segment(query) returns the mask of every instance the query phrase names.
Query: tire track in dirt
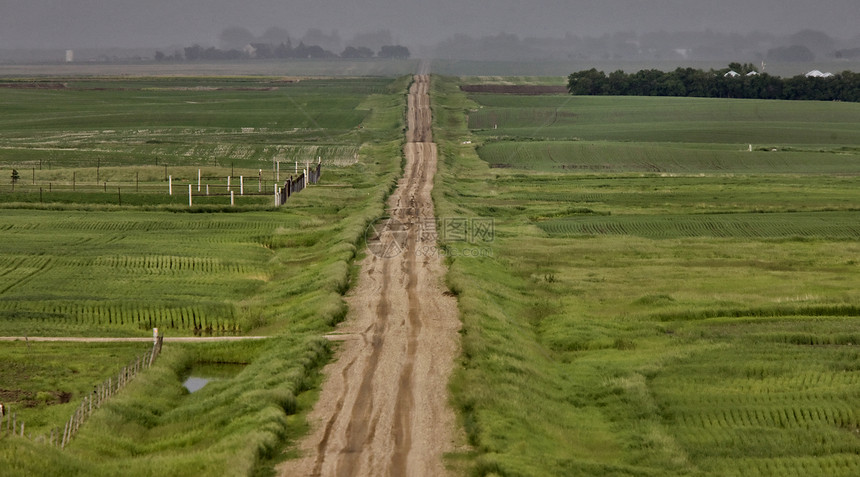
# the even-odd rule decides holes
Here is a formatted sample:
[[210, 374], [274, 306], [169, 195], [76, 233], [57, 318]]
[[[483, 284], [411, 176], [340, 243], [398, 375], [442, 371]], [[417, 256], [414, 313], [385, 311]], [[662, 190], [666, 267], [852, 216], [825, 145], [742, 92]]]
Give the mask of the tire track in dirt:
[[284, 463], [278, 468], [279, 475], [372, 476], [444, 475], [443, 453], [453, 449], [455, 419], [448, 403], [447, 383], [457, 353], [459, 322], [455, 299], [446, 295], [443, 280], [445, 270], [440, 256], [419, 255], [435, 247], [435, 219], [431, 194], [436, 168], [437, 152], [432, 140], [428, 75], [416, 75], [408, 96], [406, 159], [404, 175], [388, 202], [390, 219], [374, 228], [373, 246], [361, 265], [362, 269], [357, 286], [347, 297], [350, 312], [336, 334], [341, 341], [336, 360], [325, 368], [326, 377], [318, 403], [310, 414], [311, 434], [299, 444], [301, 457]]

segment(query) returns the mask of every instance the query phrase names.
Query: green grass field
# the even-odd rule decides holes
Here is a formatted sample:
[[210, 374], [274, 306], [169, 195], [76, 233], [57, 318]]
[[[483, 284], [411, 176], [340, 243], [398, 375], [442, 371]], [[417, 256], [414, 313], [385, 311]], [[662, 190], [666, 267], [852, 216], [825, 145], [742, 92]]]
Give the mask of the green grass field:
[[469, 126], [477, 136], [480, 156], [495, 167], [531, 170], [605, 173], [610, 172], [698, 173], [855, 174], [860, 170], [860, 106], [842, 103], [732, 100], [718, 101], [696, 98], [596, 98], [553, 95], [536, 97], [490, 94], [473, 94], [469, 97], [478, 104], [468, 112]]
[[[0, 188], [3, 252], [0, 262], [0, 336], [151, 336], [153, 326], [170, 336], [255, 334], [272, 337], [262, 341], [216, 344], [166, 344], [160, 360], [94, 414], [64, 452], [45, 444], [52, 430], [57, 434], [85, 395], [147, 348], [142, 345], [51, 344], [19, 341], [0, 344], [0, 362], [14, 364], [0, 372], [0, 396], [27, 426], [24, 440], [0, 431], [0, 462], [11, 475], [252, 475], [269, 473], [289, 443], [305, 431], [304, 413], [312, 406], [321, 367], [331, 354], [323, 335], [347, 313], [342, 295], [347, 289], [366, 225], [381, 214], [384, 201], [401, 170], [405, 98], [409, 77], [397, 79], [326, 80], [279, 84], [265, 78], [68, 79], [69, 88], [55, 91], [0, 89], [0, 96], [14, 107], [0, 125], [0, 166], [5, 177], [12, 167], [32, 172], [12, 188], [8, 180]], [[253, 178], [245, 187], [256, 193], [261, 168], [270, 189], [276, 177], [271, 163], [282, 159], [281, 181], [293, 171], [289, 153], [308, 161], [325, 153], [321, 182], [292, 197], [283, 207], [273, 208], [271, 193], [241, 198], [235, 181], [236, 207], [223, 195], [196, 193], [197, 169], [222, 183], [230, 173]], [[181, 383], [194, 369], [210, 363], [235, 365], [241, 371], [189, 395]], [[169, 197], [163, 174], [166, 163], [178, 192]], [[194, 207], [187, 206], [187, 184], [194, 184]], [[121, 206], [117, 186], [123, 187]]]
[[[433, 193], [438, 216], [492, 218], [493, 240], [479, 244], [490, 253], [449, 258], [448, 287], [457, 294], [463, 324], [461, 357], [449, 388], [469, 445], [447, 461], [464, 475], [697, 475], [856, 476], [860, 463], [858, 379], [860, 215], [858, 109], [848, 104], [642, 98], [525, 97], [463, 94], [451, 78], [434, 77], [432, 98], [440, 162]], [[331, 347], [320, 337], [347, 312], [341, 295], [351, 283], [365, 225], [377, 216], [400, 171], [407, 77], [284, 82], [272, 77], [138, 78], [51, 78], [69, 85], [65, 90], [0, 89], [10, 115], [0, 119], [0, 335], [148, 336], [155, 325], [169, 335], [263, 334], [272, 338], [254, 342], [166, 346], [157, 363], [95, 413], [64, 452], [44, 442], [66, 420], [85, 394], [146, 349], [146, 345], [0, 343], [0, 397], [28, 425], [25, 439], [0, 432], [0, 475], [266, 475], [302, 433]], [[268, 194], [243, 197], [231, 208], [223, 195], [195, 195], [193, 207], [187, 205], [188, 184], [196, 191], [197, 169], [216, 189], [228, 175], [251, 178], [248, 189], [272, 187], [281, 160], [281, 182], [295, 160], [323, 155], [323, 181], [275, 209]], [[190, 395], [181, 384], [195, 369], [227, 363], [236, 372]], [[168, 196], [166, 176], [173, 176], [178, 193]], [[9, 175], [14, 167], [21, 175], [13, 191]]]
[[[227, 177], [231, 176], [231, 188], [238, 197], [240, 176], [246, 187], [238, 205], [261, 206], [273, 203], [272, 188], [308, 163], [323, 160], [326, 166], [352, 165], [358, 160], [361, 145], [380, 139], [379, 131], [362, 125], [373, 107], [368, 98], [389, 93], [390, 78], [292, 80], [275, 77], [219, 77], [201, 78], [169, 77], [163, 78], [55, 78], [38, 80], [49, 85], [63, 84], [61, 89], [0, 88], [0, 100], [5, 106], [0, 125], [0, 175], [0, 201], [8, 203], [87, 203], [107, 205], [188, 205], [188, 185], [192, 185], [197, 205], [225, 206], [230, 204]], [[14, 79], [5, 83], [14, 86], [29, 86], [33, 79]], [[12, 185], [12, 170], [18, 171], [20, 179]], [[173, 195], [168, 195], [172, 179]]]
[[442, 163], [434, 192], [439, 216], [492, 217], [495, 229], [490, 255], [449, 258], [448, 284], [457, 294], [464, 327], [462, 367], [457, 370], [450, 389], [472, 449], [450, 457], [453, 465], [472, 475], [855, 475], [860, 464], [856, 347], [860, 339], [860, 279], [856, 107], [842, 104], [604, 98], [530, 97], [461, 93], [455, 80], [435, 78], [433, 99]]

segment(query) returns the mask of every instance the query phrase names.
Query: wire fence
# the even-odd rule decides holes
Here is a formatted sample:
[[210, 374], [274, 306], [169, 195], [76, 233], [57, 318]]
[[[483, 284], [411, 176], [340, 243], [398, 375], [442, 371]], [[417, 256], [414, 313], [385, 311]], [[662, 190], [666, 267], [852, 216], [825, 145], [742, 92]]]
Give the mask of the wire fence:
[[[37, 440], [47, 441], [50, 445], [59, 446], [62, 450], [66, 447], [87, 419], [106, 401], [122, 389], [142, 371], [152, 366], [162, 349], [163, 335], [158, 334], [154, 339], [153, 346], [122, 369], [116, 377], [111, 377], [93, 389], [92, 393], [83, 397], [80, 404], [66, 423], [63, 429], [53, 428], [49, 436], [37, 436]], [[25, 434], [26, 427], [24, 422], [17, 419], [17, 412], [11, 412], [0, 403], [0, 437], [8, 436], [33, 439], [32, 435]]]

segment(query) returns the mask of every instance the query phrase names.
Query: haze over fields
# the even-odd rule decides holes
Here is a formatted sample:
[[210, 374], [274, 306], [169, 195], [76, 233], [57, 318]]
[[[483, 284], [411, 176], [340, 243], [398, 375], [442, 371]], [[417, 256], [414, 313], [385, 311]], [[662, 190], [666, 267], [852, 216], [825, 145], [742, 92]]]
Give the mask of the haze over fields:
[[0, 5], [0, 49], [93, 48], [163, 47], [168, 45], [217, 44], [218, 36], [225, 28], [240, 26], [259, 34], [273, 26], [285, 29], [296, 39], [313, 27], [329, 32], [336, 30], [345, 40], [358, 33], [383, 29], [390, 30], [395, 41], [410, 46], [432, 44], [459, 33], [480, 37], [504, 32], [525, 36], [559, 37], [564, 35], [595, 36], [621, 31], [715, 31], [746, 34], [755, 31], [784, 35], [807, 29], [820, 30], [836, 38], [856, 37], [860, 11], [855, 0], [724, 0], [717, 2], [710, 0], [605, 0], [601, 2], [578, 0], [469, 0], [435, 0], [427, 2], [412, 0], [359, 0], [348, 2], [333, 0], [206, 0], [4, 0]]

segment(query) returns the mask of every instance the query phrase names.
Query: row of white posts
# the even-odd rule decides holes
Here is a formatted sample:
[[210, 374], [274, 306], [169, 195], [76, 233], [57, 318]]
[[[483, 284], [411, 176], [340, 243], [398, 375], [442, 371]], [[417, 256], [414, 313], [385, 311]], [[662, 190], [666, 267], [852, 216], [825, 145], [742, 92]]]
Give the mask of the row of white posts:
[[[231, 188], [231, 177], [227, 176], [226, 181], [227, 189], [230, 193], [231, 201], [231, 206], [235, 204], [235, 196], [234, 192]], [[192, 192], [193, 188], [193, 184], [188, 184], [188, 194], [189, 206], [193, 206]], [[240, 195], [244, 195], [244, 176], [239, 176]], [[172, 175], [168, 177], [168, 193], [172, 196], [173, 194]], [[202, 187], [201, 180], [202, 179], [200, 170], [198, 170], [198, 178], [197, 191], [201, 192]], [[206, 184], [206, 196], [210, 195], [209, 184]], [[262, 188], [261, 181], [258, 187], [260, 192]]]
[[[274, 186], [275, 204], [280, 206], [281, 188], [278, 184], [280, 180], [279, 176], [280, 172], [280, 163], [278, 160], [275, 164], [276, 174], [276, 182]], [[226, 176], [226, 183], [227, 189], [230, 193], [230, 200], [231, 206], [235, 205], [234, 191], [231, 188], [231, 176]], [[306, 188], [310, 169], [310, 163], [306, 161], [306, 166], [303, 171], [303, 175], [305, 183], [303, 184]], [[197, 192], [201, 192], [202, 186], [202, 171], [198, 168]], [[244, 177], [239, 175], [239, 194], [244, 196]], [[189, 206], [193, 206], [192, 191], [192, 184], [188, 184], [188, 198]], [[173, 193], [172, 174], [168, 178], [168, 192], [171, 197]], [[262, 170], [259, 170], [258, 192], [262, 192]], [[295, 173], [298, 174], [298, 160], [295, 163]], [[206, 195], [209, 196], [209, 186], [207, 183], [206, 188]], [[321, 157], [318, 157], [318, 164], [321, 164]]]

